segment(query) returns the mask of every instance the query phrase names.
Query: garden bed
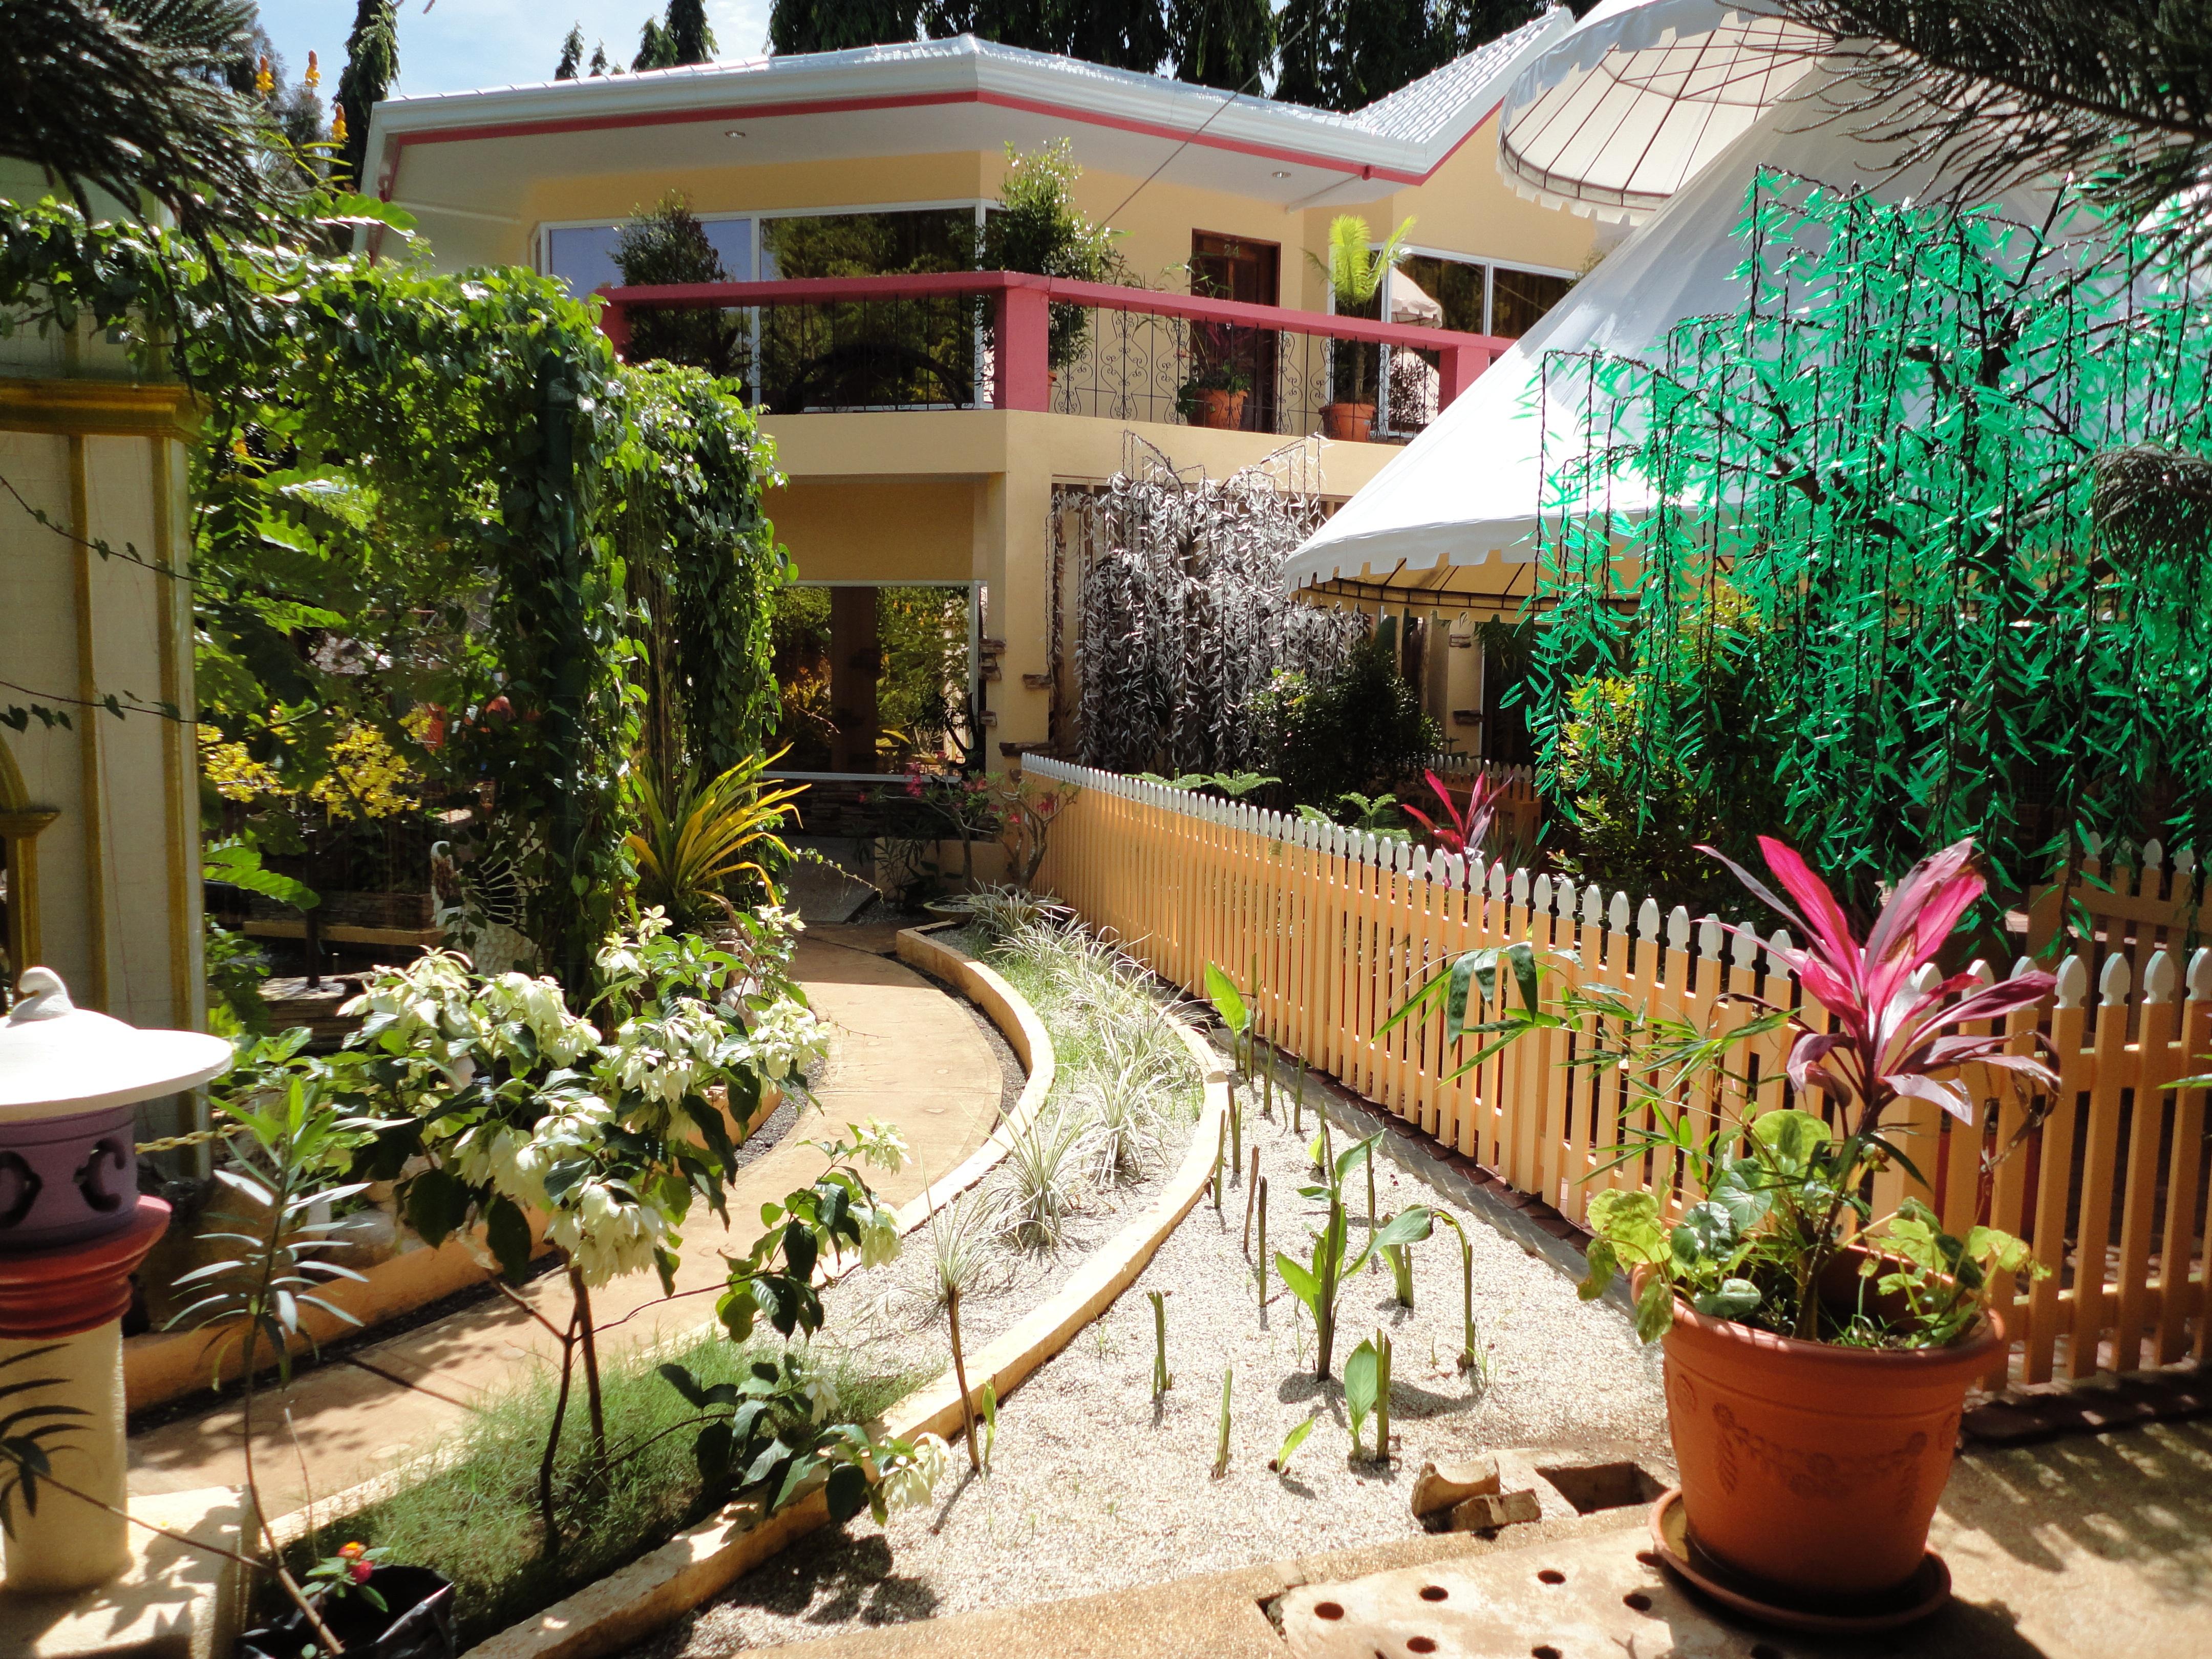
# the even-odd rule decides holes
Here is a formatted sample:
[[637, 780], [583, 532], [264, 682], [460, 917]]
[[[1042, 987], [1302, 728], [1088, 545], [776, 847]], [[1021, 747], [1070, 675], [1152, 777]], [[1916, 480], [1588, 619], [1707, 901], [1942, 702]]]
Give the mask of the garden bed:
[[[1377, 1206], [1385, 1212], [1418, 1201], [1455, 1214], [1474, 1247], [1476, 1316], [1492, 1374], [1480, 1389], [1457, 1370], [1462, 1308], [1460, 1249], [1448, 1227], [1413, 1248], [1414, 1310], [1395, 1308], [1389, 1272], [1360, 1273], [1342, 1292], [1335, 1367], [1380, 1325], [1395, 1344], [1392, 1464], [1352, 1459], [1340, 1381], [1314, 1381], [1312, 1326], [1271, 1267], [1264, 1316], [1243, 1243], [1243, 1182], [1190, 1214], [1113, 1308], [1003, 1405], [991, 1474], [948, 1483], [929, 1510], [808, 1537], [635, 1653], [690, 1659], [964, 1610], [1091, 1593], [1417, 1534], [1407, 1498], [1419, 1464], [1498, 1448], [1557, 1449], [1564, 1463], [1611, 1458], [1668, 1464], [1658, 1354], [1637, 1344], [1626, 1316], [1612, 1304], [1584, 1304], [1559, 1270], [1385, 1160], [1376, 1164]], [[1304, 1257], [1320, 1210], [1296, 1191], [1314, 1179], [1305, 1155], [1316, 1117], [1308, 1110], [1302, 1135], [1249, 1111], [1245, 1157], [1257, 1146], [1270, 1191], [1270, 1246]], [[1165, 1292], [1171, 1389], [1154, 1401], [1152, 1290]], [[1230, 1473], [1212, 1480], [1224, 1365], [1233, 1369]], [[1283, 1478], [1267, 1468], [1288, 1431], [1319, 1415]], [[1355, 1243], [1365, 1228], [1365, 1180], [1356, 1172], [1345, 1188]]]

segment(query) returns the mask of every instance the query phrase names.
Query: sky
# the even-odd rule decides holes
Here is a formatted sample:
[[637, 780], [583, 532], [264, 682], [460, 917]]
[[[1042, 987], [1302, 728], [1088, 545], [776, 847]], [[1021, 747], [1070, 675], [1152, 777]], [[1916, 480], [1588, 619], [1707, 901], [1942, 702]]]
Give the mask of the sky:
[[[665, 0], [400, 0], [398, 16], [399, 77], [395, 93], [425, 94], [551, 79], [569, 25], [582, 25], [587, 63], [592, 45], [604, 39], [611, 58], [626, 65], [636, 51], [644, 19], [665, 13]], [[303, 74], [310, 50], [319, 54], [325, 98], [334, 93], [357, 0], [258, 0], [263, 24], [283, 58], [290, 79]], [[743, 58], [760, 52], [765, 40], [769, 0], [708, 0], [708, 11], [721, 58]]]

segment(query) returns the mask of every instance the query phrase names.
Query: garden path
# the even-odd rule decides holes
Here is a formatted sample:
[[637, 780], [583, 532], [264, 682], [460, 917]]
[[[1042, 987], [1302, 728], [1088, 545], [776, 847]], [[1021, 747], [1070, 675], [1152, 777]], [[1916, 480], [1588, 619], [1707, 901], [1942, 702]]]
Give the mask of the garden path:
[[[719, 1251], [750, 1246], [761, 1204], [810, 1181], [821, 1167], [820, 1154], [799, 1143], [823, 1126], [879, 1116], [902, 1133], [915, 1157], [901, 1172], [875, 1182], [894, 1204], [921, 1192], [925, 1170], [943, 1175], [979, 1146], [996, 1122], [1003, 1094], [1000, 1057], [970, 1009], [891, 957], [895, 927], [815, 926], [800, 940], [796, 975], [834, 1034], [830, 1060], [815, 1091], [824, 1109], [742, 1170], [729, 1198], [730, 1231], [704, 1216], [692, 1221], [672, 1302], [649, 1273], [605, 1286], [594, 1298], [602, 1356], [711, 1319], [711, 1293], [725, 1277]], [[283, 1401], [268, 1394], [258, 1412], [253, 1456], [267, 1511], [280, 1516], [298, 1508], [310, 1492], [325, 1498], [433, 1447], [487, 1395], [510, 1383], [518, 1367], [557, 1358], [557, 1340], [511, 1301], [495, 1297], [362, 1347], [301, 1374]], [[131, 1489], [157, 1493], [242, 1482], [240, 1413], [227, 1405], [161, 1425], [131, 1438]], [[565, 1279], [548, 1273], [526, 1285], [520, 1294], [553, 1324], [565, 1324], [568, 1305]], [[297, 1440], [283, 1427], [287, 1410]]]

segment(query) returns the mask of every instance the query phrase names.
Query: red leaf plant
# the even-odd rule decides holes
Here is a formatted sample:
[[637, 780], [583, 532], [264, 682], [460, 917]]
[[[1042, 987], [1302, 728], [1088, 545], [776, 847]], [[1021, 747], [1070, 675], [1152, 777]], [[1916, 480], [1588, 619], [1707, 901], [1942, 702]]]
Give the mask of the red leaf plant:
[[1487, 842], [1497, 818], [1497, 805], [1504, 788], [1486, 773], [1479, 776], [1471, 788], [1466, 807], [1461, 808], [1441, 778], [1431, 769], [1425, 773], [1425, 782], [1438, 799], [1441, 823], [1412, 804], [1402, 804], [1402, 811], [1422, 826], [1434, 842], [1448, 853], [1462, 855], [1480, 852]]
[[1928, 1100], [1971, 1125], [1974, 1102], [1957, 1079], [1936, 1076], [1971, 1063], [2008, 1071], [2054, 1090], [2058, 1078], [2041, 1060], [2009, 1052], [2007, 1035], [1960, 1035], [1962, 1024], [1998, 1019], [2041, 1001], [2056, 985], [2052, 975], [2033, 969], [1983, 988], [1972, 973], [1956, 973], [1920, 989], [1915, 979], [1934, 960], [1959, 921], [1985, 892], [1986, 880], [1974, 866], [1972, 840], [1958, 842], [1918, 863], [1898, 884], [1863, 943], [1827, 885], [1796, 852], [1769, 836], [1758, 841], [1768, 866], [1802, 910], [1784, 902], [1752, 873], [1710, 846], [1698, 848], [1725, 863], [1749, 890], [1810, 942], [1801, 949], [1762, 942], [1830, 1016], [1830, 1030], [1819, 1032], [1794, 1013], [1790, 1022], [1796, 1033], [1786, 1073], [1798, 1091], [1821, 1090], [1847, 1109], [1856, 1104], [1856, 1137], [1876, 1133], [1886, 1109], [1899, 1097]]

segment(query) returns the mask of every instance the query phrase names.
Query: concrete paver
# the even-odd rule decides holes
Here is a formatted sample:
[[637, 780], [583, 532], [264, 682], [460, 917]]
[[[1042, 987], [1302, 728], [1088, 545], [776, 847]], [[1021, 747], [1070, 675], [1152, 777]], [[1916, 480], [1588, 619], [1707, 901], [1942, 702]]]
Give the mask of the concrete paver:
[[[1587, 1647], [1561, 1640], [1561, 1630], [1577, 1627], [1573, 1573], [1565, 1574], [1556, 1617], [1526, 1624], [1518, 1647], [1456, 1645], [1438, 1628], [1427, 1648], [1367, 1643], [1375, 1652], [1431, 1652], [1441, 1659], [1489, 1659], [1519, 1651], [1583, 1659], [1599, 1652], [1697, 1655], [1750, 1653], [1764, 1659], [2196, 1659], [2212, 1653], [2212, 1421], [2163, 1425], [1961, 1458], [1930, 1534], [1954, 1573], [1954, 1601], [1934, 1618], [1905, 1631], [1864, 1637], [1811, 1637], [1719, 1620], [1698, 1603], [1672, 1632], [1656, 1623], [1648, 1644]], [[1263, 1604], [1300, 1586], [1353, 1582], [1423, 1565], [1450, 1569], [1503, 1613], [1537, 1570], [1595, 1553], [1616, 1553], [1626, 1572], [1649, 1543], [1641, 1506], [1508, 1529], [1492, 1541], [1467, 1535], [1427, 1537], [1087, 1597], [834, 1632], [816, 1641], [760, 1650], [797, 1659], [995, 1659], [1013, 1651], [1041, 1659], [1162, 1659], [1194, 1655], [1285, 1659], [1291, 1651], [1264, 1613]], [[711, 1659], [718, 1649], [684, 1640], [681, 1629], [640, 1647], [637, 1654]], [[1617, 1585], [1589, 1619], [1619, 1615]]]
[[[941, 1176], [982, 1143], [997, 1120], [1003, 1079], [997, 1054], [965, 1006], [886, 954], [894, 929], [811, 927], [800, 941], [796, 975], [834, 1034], [830, 1060], [816, 1091], [823, 1109], [743, 1170], [729, 1195], [730, 1229], [704, 1213], [691, 1217], [672, 1300], [649, 1273], [605, 1286], [593, 1298], [602, 1358], [703, 1322], [725, 1276], [720, 1251], [750, 1246], [760, 1205], [813, 1179], [822, 1157], [802, 1140], [872, 1115], [896, 1126], [915, 1155], [902, 1171], [871, 1181], [894, 1204], [921, 1193], [926, 1171]], [[445, 1437], [483, 1395], [511, 1385], [520, 1367], [557, 1361], [557, 1340], [522, 1308], [500, 1298], [356, 1350], [360, 1364], [331, 1363], [301, 1374], [282, 1404], [270, 1393], [258, 1410], [254, 1458], [267, 1510], [277, 1515], [367, 1480]], [[152, 1430], [131, 1440], [131, 1490], [151, 1493], [240, 1483], [244, 1474], [239, 1412], [229, 1406]], [[556, 1326], [567, 1322], [567, 1282], [555, 1273], [524, 1286], [522, 1297]], [[282, 1419], [286, 1408], [297, 1438], [297, 1452]]]

